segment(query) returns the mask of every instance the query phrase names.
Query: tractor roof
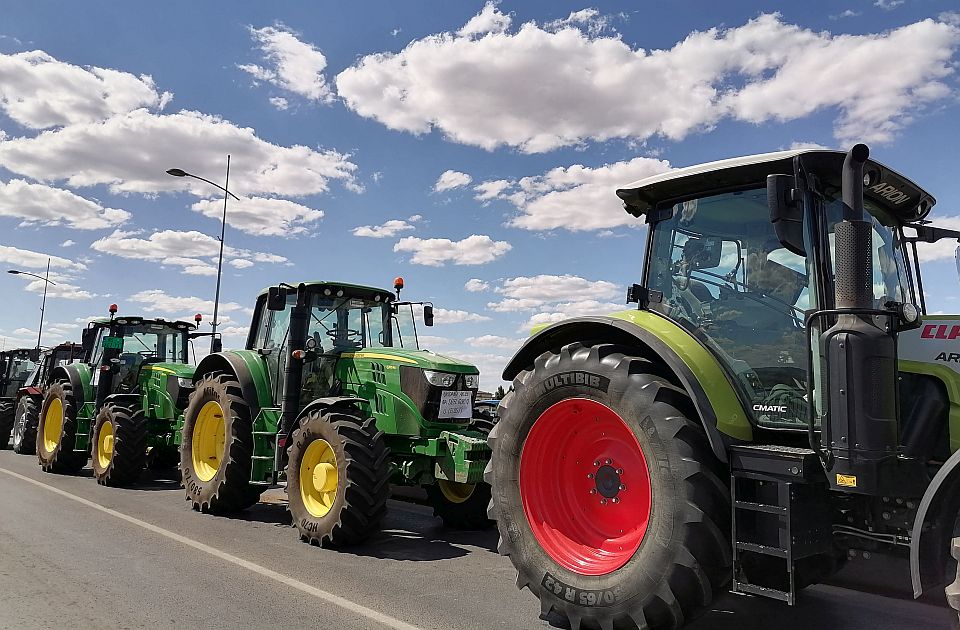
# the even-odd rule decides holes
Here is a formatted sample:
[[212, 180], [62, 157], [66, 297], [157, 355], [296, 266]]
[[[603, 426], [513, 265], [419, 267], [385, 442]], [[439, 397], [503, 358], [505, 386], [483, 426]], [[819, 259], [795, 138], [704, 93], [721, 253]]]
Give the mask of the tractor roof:
[[[289, 285], [295, 287], [301, 284], [305, 285], [306, 289], [311, 292], [322, 292], [327, 289], [330, 289], [333, 295], [342, 290], [346, 294], [350, 294], [362, 297], [380, 295], [382, 300], [387, 301], [394, 299], [394, 294], [390, 291], [385, 289], [374, 287], [341, 282], [327, 281], [309, 281], [300, 283], [289, 283]], [[268, 294], [269, 287], [261, 291], [260, 296], [264, 296]]]
[[[192, 322], [188, 322], [180, 320], [169, 320], [162, 318], [146, 318], [139, 316], [117, 316], [112, 320], [122, 325], [125, 324], [137, 325], [144, 324], [158, 324], [167, 325], [181, 329], [192, 329], [196, 328], [196, 324]], [[111, 318], [94, 318], [89, 321], [88, 325], [99, 326], [105, 326], [110, 324]]]
[[[627, 212], [639, 216], [662, 202], [674, 202], [693, 197], [708, 191], [749, 185], [764, 182], [768, 174], [792, 174], [794, 159], [799, 158], [805, 169], [816, 172], [826, 188], [835, 188], [839, 197], [841, 169], [846, 152], [832, 150], [806, 149], [776, 152], [715, 161], [675, 170], [640, 180], [617, 190], [617, 195], [624, 201]], [[936, 202], [934, 197], [900, 174], [873, 160], [869, 160], [864, 168], [865, 172], [876, 171], [875, 183], [864, 189], [865, 197], [885, 209], [903, 222], [912, 222], [925, 218]]]

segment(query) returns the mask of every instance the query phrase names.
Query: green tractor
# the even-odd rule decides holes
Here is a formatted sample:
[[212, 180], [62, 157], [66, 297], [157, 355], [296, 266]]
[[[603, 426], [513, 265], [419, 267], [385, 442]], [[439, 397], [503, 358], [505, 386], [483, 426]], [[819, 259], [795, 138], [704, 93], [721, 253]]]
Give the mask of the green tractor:
[[16, 407], [17, 392], [27, 380], [36, 367], [40, 352], [39, 348], [24, 348], [5, 351], [0, 352], [0, 449], [6, 449], [9, 443], [14, 422], [14, 414]]
[[[926, 219], [935, 199], [907, 178], [869, 158], [869, 148], [859, 144], [850, 151], [796, 150], [715, 162], [658, 175], [616, 191], [628, 211], [649, 225], [642, 281], [626, 292], [636, 310], [572, 319], [537, 329], [503, 371], [515, 388], [499, 405], [500, 420], [490, 436], [492, 455], [486, 478], [492, 485], [491, 517], [498, 521], [501, 549], [519, 571], [518, 584], [539, 597], [544, 616], [565, 618], [571, 628], [678, 628], [704, 609], [732, 583], [732, 591], [794, 603], [800, 588], [831, 576], [840, 566], [882, 555], [898, 558], [917, 595], [948, 582], [960, 508], [960, 316], [927, 315], [916, 244], [960, 238], [960, 232], [933, 227]], [[945, 591], [953, 608], [960, 606], [960, 579]]]
[[425, 325], [433, 325], [433, 305], [398, 301], [403, 279], [396, 279], [397, 296], [386, 290], [336, 282], [315, 282], [271, 287], [258, 297], [245, 350], [223, 352], [204, 357], [194, 375], [195, 387], [183, 416], [180, 466], [187, 499], [197, 511], [222, 513], [244, 509], [257, 502], [262, 491], [285, 478], [291, 516], [303, 540], [314, 544], [345, 545], [359, 543], [380, 529], [391, 484], [424, 486], [437, 515], [450, 527], [479, 528], [489, 525], [485, 511], [490, 492], [481, 475], [490, 455], [485, 439], [493, 423], [473, 415], [473, 403], [479, 384], [479, 371], [472, 365], [419, 349], [413, 306], [422, 306]]
[[56, 367], [83, 360], [84, 358], [82, 345], [68, 342], [43, 351], [35, 368], [17, 392], [16, 411], [13, 428], [12, 447], [16, 454], [35, 455], [37, 426], [39, 421], [39, 413], [45, 391], [51, 382], [53, 371]]
[[91, 456], [94, 475], [99, 483], [106, 485], [125, 485], [135, 483], [148, 464], [174, 464], [177, 454], [175, 431], [192, 386], [193, 366], [188, 363], [189, 340], [196, 325], [188, 322], [130, 316], [114, 317], [118, 306], [110, 305], [110, 319], [93, 320], [83, 332], [84, 361], [55, 367], [43, 399], [37, 431], [36, 450], [40, 464], [45, 471], [70, 474], [79, 472]]

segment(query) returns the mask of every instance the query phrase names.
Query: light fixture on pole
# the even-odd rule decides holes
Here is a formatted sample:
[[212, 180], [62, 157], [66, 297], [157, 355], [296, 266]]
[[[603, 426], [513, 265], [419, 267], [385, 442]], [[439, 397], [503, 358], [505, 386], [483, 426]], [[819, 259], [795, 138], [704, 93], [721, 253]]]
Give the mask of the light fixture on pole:
[[47, 293], [47, 289], [49, 284], [56, 286], [55, 282], [49, 280], [49, 272], [51, 259], [48, 257], [46, 272], [45, 276], [41, 276], [28, 272], [12, 269], [8, 270], [8, 273], [16, 275], [24, 275], [33, 277], [44, 281], [44, 289], [40, 316], [40, 320], [38, 333], [37, 348], [39, 350], [41, 346], [42, 331], [45, 308], [45, 301]]
[[218, 311], [221, 282], [225, 229], [228, 197], [233, 197], [236, 201], [241, 200], [228, 190], [230, 169], [230, 155], [227, 155], [227, 164], [225, 185], [221, 186], [212, 181], [177, 168], [171, 168], [166, 171], [169, 175], [177, 177], [190, 177], [210, 184], [224, 192], [224, 199], [218, 263], [214, 310], [212, 324], [211, 347], [211, 352], [215, 352], [216, 340], [216, 331], [219, 324], [218, 317]]

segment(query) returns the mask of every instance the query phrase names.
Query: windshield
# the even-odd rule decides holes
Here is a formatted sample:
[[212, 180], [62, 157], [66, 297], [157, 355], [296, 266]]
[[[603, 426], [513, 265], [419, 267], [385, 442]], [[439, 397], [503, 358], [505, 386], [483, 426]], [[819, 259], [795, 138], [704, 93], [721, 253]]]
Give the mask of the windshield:
[[120, 326], [119, 331], [124, 338], [121, 359], [126, 357], [133, 361], [135, 357], [156, 359], [163, 362], [184, 362], [186, 356], [184, 350], [185, 334], [180, 330], [168, 325], [155, 323], [143, 323], [141, 324]]
[[7, 387], [7, 391], [2, 393], [3, 396], [10, 397], [15, 396], [16, 392], [24, 383], [36, 368], [38, 364], [27, 357], [12, 357], [12, 363], [8, 372], [10, 380]]
[[419, 342], [416, 327], [416, 320], [412, 303], [395, 303], [396, 312], [392, 319], [395, 332], [395, 337], [397, 346], [409, 349], [419, 349]]
[[350, 350], [368, 347], [388, 347], [392, 346], [389, 322], [389, 306], [383, 302], [350, 297], [337, 298], [314, 294], [311, 298], [311, 307], [307, 338], [314, 340], [317, 349], [322, 352]]

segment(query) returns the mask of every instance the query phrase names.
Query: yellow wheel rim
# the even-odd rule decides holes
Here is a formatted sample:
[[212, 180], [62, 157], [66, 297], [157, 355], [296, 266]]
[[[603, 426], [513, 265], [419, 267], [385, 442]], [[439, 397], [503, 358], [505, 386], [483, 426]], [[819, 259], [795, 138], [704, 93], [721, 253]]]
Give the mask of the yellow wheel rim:
[[329, 443], [322, 439], [317, 439], [310, 444], [306, 450], [301, 461], [299, 476], [301, 497], [304, 505], [309, 513], [316, 518], [321, 518], [330, 512], [336, 498], [339, 482], [336, 456], [333, 449]]
[[205, 482], [211, 480], [219, 470], [224, 451], [225, 439], [224, 411], [217, 401], [208, 401], [201, 409], [193, 431], [192, 440], [192, 460], [194, 471], [199, 480]]
[[43, 419], [43, 446], [46, 453], [52, 454], [59, 443], [63, 428], [63, 408], [62, 401], [58, 398], [52, 400], [47, 409]]
[[97, 447], [97, 457], [100, 468], [104, 470], [109, 467], [112, 459], [114, 443], [114, 430], [113, 423], [109, 421], [105, 421], [101, 426], [98, 434]]
[[449, 502], [458, 504], [467, 501], [473, 493], [475, 488], [475, 484], [471, 484], [461, 483], [444, 480], [438, 480], [437, 484], [443, 495]]

